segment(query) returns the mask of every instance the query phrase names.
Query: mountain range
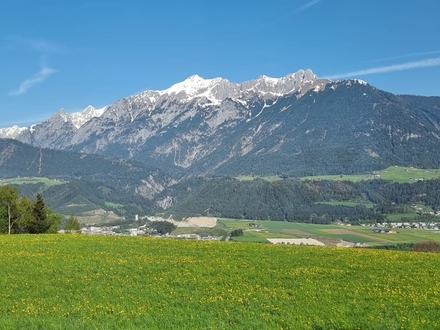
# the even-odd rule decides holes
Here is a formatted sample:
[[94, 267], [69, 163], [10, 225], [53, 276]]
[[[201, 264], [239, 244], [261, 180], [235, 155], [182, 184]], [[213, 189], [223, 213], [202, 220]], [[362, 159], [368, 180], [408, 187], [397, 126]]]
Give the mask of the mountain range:
[[[440, 168], [440, 97], [427, 97], [407, 95], [396, 95], [380, 90], [361, 80], [336, 80], [320, 79], [310, 70], [301, 70], [281, 78], [263, 76], [238, 84], [222, 78], [204, 79], [195, 75], [164, 90], [150, 90], [119, 100], [99, 110], [89, 105], [84, 111], [69, 114], [62, 108], [46, 121], [25, 128], [13, 127], [0, 129], [0, 178], [19, 176], [43, 176], [102, 183], [131, 196], [141, 196], [153, 201], [156, 195], [155, 207], [169, 208], [175, 200], [166, 194], [166, 188], [189, 177], [205, 177], [246, 175], [296, 177], [305, 175], [363, 173], [385, 168], [392, 165]], [[90, 188], [63, 188], [67, 196]], [[115, 202], [128, 199], [125, 195], [114, 198]]]
[[129, 159], [163, 169], [178, 178], [194, 175], [284, 174], [293, 175], [364, 172], [394, 165], [440, 167], [440, 122], [439, 117], [440, 98], [396, 95], [380, 90], [361, 80], [336, 80], [319, 79], [311, 70], [302, 70], [281, 78], [272, 78], [265, 76], [238, 84], [221, 78], [205, 79], [195, 75], [162, 91], [149, 90], [117, 101], [99, 111], [90, 106], [82, 112], [69, 115], [62, 109], [45, 121], [27, 128], [12, 127], [0, 129], [0, 137], [6, 137], [39, 147]]

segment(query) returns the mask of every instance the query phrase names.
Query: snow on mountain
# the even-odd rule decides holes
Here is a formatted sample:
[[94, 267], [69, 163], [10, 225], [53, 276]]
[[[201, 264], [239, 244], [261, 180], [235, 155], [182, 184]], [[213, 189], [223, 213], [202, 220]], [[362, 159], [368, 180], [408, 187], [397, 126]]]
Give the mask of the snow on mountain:
[[233, 83], [226, 79], [222, 78], [205, 79], [197, 75], [193, 75], [181, 82], [175, 84], [164, 90], [148, 90], [141, 93], [125, 99], [130, 103], [140, 103], [152, 105], [151, 110], [155, 104], [166, 100], [175, 100], [180, 103], [188, 103], [197, 98], [199, 105], [219, 105], [227, 98], [235, 99], [239, 102], [246, 103], [246, 99], [255, 94], [269, 97], [286, 95], [292, 93], [298, 93], [299, 97], [312, 88], [316, 90], [322, 90], [330, 80], [320, 79], [309, 69], [296, 72], [280, 78], [274, 78], [263, 75], [253, 80], [246, 81], [242, 83]]
[[23, 132], [27, 130], [29, 128], [24, 127], [20, 127], [16, 125], [14, 125], [14, 126], [6, 128], [0, 128], [0, 137], [5, 138], [9, 138], [14, 139]]
[[[402, 153], [412, 149], [418, 153], [408, 158], [407, 165], [433, 154], [426, 146], [440, 148], [437, 109], [438, 99], [396, 96], [381, 91], [361, 80], [336, 80], [320, 79], [310, 70], [301, 70], [283, 77], [275, 78], [262, 75], [255, 79], [239, 83], [234, 83], [222, 78], [205, 79], [195, 75], [164, 90], [150, 90], [118, 100], [106, 108], [96, 109], [90, 106], [80, 112], [69, 114], [62, 109], [47, 120], [28, 129], [14, 127], [0, 130], [0, 136], [5, 135], [35, 146], [131, 159], [142, 162], [180, 176], [209, 174], [278, 173], [315, 173], [352, 171], [369, 166], [376, 168], [388, 162], [392, 163], [407, 156]], [[439, 158], [430, 158], [430, 164], [438, 164]], [[148, 184], [145, 189], [152, 190]]]
[[82, 111], [69, 114], [69, 116], [73, 124], [77, 129], [79, 128], [85, 123], [91, 119], [95, 117], [100, 117], [105, 111], [108, 107], [107, 106], [99, 109], [94, 108], [93, 106], [89, 105]]
[[68, 113], [62, 108], [53, 115], [48, 119], [42, 123], [30, 126], [31, 127], [20, 127], [16, 125], [6, 128], [0, 128], [0, 138], [9, 138], [16, 139], [20, 136], [27, 136], [26, 138], [20, 139], [24, 142], [29, 142], [29, 134], [33, 135], [39, 126], [50, 127], [53, 131], [53, 129], [62, 127], [65, 123], [71, 123], [77, 130], [84, 124], [92, 118], [99, 117], [107, 110], [108, 106], [101, 108], [97, 109], [90, 105], [82, 111], [72, 113]]
[[216, 104], [220, 104], [222, 100], [230, 94], [231, 90], [235, 89], [237, 85], [229, 82], [228, 80], [220, 78], [208, 79], [204, 79], [197, 75], [193, 75], [182, 82], [177, 83], [167, 89], [160, 91], [158, 91], [160, 95], [175, 95], [177, 96], [182, 95], [179, 101], [182, 102], [187, 102], [194, 98], [198, 98], [205, 97], [213, 103]]
[[269, 94], [273, 96], [279, 96], [298, 92], [300, 97], [301, 96], [310, 89], [315, 88], [319, 86], [321, 90], [329, 80], [320, 79], [309, 69], [305, 70], [299, 70], [299, 71], [280, 78], [274, 78], [263, 75], [254, 80], [249, 81], [241, 84], [241, 90], [252, 91], [263, 94]]
[[[267, 109], [274, 104], [279, 97], [294, 94], [297, 99], [310, 90], [317, 92], [325, 88], [329, 80], [320, 79], [310, 70], [301, 70], [280, 78], [274, 78], [263, 75], [256, 79], [239, 83], [234, 83], [222, 78], [204, 79], [196, 74], [163, 90], [150, 90], [115, 101], [112, 105], [99, 109], [89, 106], [82, 111], [69, 114], [62, 109], [47, 120], [26, 131], [20, 132], [13, 136], [20, 141], [38, 146], [59, 149], [71, 149], [81, 145], [81, 151], [90, 153], [103, 152], [112, 144], [128, 145], [127, 151], [130, 157], [134, 157], [148, 140], [162, 136], [168, 129], [180, 127], [181, 132], [179, 136], [174, 137], [160, 148], [151, 152], [159, 154], [172, 154], [187, 139], [189, 148], [176, 158], [175, 163], [184, 166], [189, 166], [193, 161], [212, 151], [206, 146], [204, 141], [216, 135], [218, 129], [235, 126], [242, 121], [249, 121], [259, 117]], [[190, 132], [183, 129], [182, 123], [190, 124], [193, 120], [202, 124]]]

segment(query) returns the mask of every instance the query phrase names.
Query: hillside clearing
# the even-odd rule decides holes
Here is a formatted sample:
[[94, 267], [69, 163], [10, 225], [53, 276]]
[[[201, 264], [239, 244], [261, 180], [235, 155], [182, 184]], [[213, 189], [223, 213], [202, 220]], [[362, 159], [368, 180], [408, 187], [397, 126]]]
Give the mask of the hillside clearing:
[[24, 177], [22, 178], [18, 178], [0, 179], [0, 186], [3, 185], [10, 184], [14, 185], [33, 184], [43, 184], [47, 187], [64, 184], [66, 182], [62, 180], [56, 180], [43, 177]]
[[309, 176], [301, 178], [301, 180], [337, 180], [341, 181], [346, 180], [356, 182], [362, 180], [380, 179], [387, 180], [400, 183], [412, 183], [416, 182], [420, 180], [426, 180], [438, 178], [440, 177], [440, 169], [422, 169], [411, 167], [391, 166], [383, 170], [376, 171], [366, 174], [349, 174], [331, 175], [313, 176]]

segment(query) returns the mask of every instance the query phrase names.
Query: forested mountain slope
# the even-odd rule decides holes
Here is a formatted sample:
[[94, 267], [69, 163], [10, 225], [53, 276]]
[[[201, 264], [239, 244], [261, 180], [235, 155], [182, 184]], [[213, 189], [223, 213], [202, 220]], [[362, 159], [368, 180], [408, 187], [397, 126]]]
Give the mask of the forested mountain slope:
[[66, 180], [75, 179], [93, 182], [101, 182], [130, 193], [137, 194], [149, 198], [160, 191], [166, 186], [174, 182], [172, 178], [159, 170], [137, 162], [116, 158], [112, 158], [95, 155], [90, 155], [35, 147], [10, 139], [0, 139], [0, 178], [21, 177], [48, 177]]

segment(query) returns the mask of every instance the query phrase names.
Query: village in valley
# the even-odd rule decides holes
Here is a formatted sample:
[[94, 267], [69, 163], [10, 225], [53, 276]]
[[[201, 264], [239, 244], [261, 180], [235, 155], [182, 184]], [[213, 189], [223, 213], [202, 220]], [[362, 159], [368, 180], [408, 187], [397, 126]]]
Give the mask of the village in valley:
[[[87, 235], [136, 236], [145, 236], [166, 239], [204, 240], [223, 241], [256, 242], [274, 244], [314, 246], [329, 246], [359, 248], [371, 247], [375, 245], [392, 244], [399, 241], [401, 235], [403, 242], [408, 239], [408, 235], [440, 235], [440, 222], [406, 222], [384, 223], [372, 223], [355, 226], [348, 223], [338, 222], [333, 225], [303, 224], [274, 221], [246, 220], [218, 219], [213, 217], [193, 217], [177, 221], [171, 218], [164, 218], [156, 216], [141, 217], [136, 216], [135, 221], [128, 225], [107, 225], [103, 226], [91, 225], [81, 228], [81, 233]], [[156, 229], [164, 226], [170, 228], [165, 231]], [[402, 230], [404, 233], [399, 236]]]

